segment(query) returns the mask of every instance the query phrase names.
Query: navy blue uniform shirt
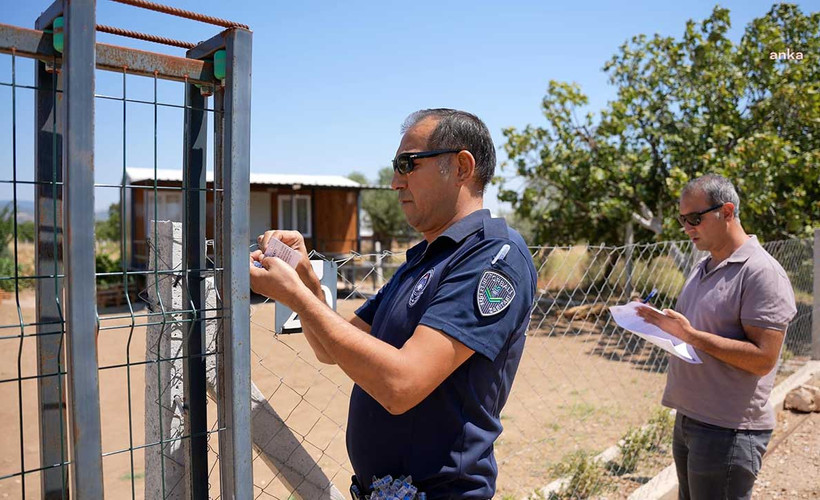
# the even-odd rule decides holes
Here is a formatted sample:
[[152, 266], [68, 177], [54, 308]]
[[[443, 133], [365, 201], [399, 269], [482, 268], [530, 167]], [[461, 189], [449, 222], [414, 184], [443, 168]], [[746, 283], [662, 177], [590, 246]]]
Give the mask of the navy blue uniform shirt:
[[[492, 219], [488, 210], [479, 210], [456, 222], [430, 244], [425, 241], [407, 251], [407, 260], [384, 287], [355, 313], [371, 326], [372, 335], [398, 348], [402, 347], [420, 324], [438, 330], [476, 351], [418, 405], [401, 415], [393, 416], [356, 384], [351, 395], [346, 439], [349, 456], [358, 481], [368, 489], [373, 477], [412, 475], [413, 482], [430, 500], [450, 498], [490, 498], [494, 495], [497, 467], [493, 453], [493, 443], [502, 430], [499, 414], [506, 401], [521, 357], [535, 291], [536, 275], [531, 256], [521, 236], [507, 226], [503, 219]], [[499, 253], [506, 244], [509, 248], [503, 259]]]

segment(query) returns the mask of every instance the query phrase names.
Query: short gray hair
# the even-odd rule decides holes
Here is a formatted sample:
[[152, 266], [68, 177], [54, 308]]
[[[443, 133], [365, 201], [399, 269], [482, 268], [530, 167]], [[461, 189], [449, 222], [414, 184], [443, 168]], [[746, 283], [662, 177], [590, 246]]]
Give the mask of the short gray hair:
[[734, 206], [734, 214], [735, 218], [739, 218], [740, 200], [735, 187], [731, 181], [724, 177], [716, 174], [706, 174], [688, 182], [684, 187], [681, 193], [681, 198], [687, 195], [697, 192], [704, 193], [710, 206], [726, 203], [732, 203]]
[[488, 127], [476, 116], [467, 112], [444, 108], [418, 110], [407, 117], [401, 127], [402, 135], [426, 118], [433, 118], [439, 121], [428, 139], [427, 147], [431, 149], [461, 149], [469, 151], [474, 157], [476, 162], [476, 176], [481, 192], [493, 178], [496, 164], [495, 148]]

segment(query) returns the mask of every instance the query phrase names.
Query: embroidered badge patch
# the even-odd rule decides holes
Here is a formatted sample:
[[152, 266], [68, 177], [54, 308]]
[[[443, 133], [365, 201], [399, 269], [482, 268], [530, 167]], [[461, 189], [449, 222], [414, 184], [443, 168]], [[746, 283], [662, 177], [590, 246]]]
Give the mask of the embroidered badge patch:
[[435, 269], [430, 269], [418, 280], [414, 286], [409, 299], [408, 303], [408, 307], [414, 306], [418, 301], [431, 280]]
[[479, 311], [482, 316], [491, 316], [502, 312], [512, 301], [515, 296], [515, 290], [512, 284], [507, 277], [497, 272], [490, 270], [486, 270], [481, 277], [476, 294]]

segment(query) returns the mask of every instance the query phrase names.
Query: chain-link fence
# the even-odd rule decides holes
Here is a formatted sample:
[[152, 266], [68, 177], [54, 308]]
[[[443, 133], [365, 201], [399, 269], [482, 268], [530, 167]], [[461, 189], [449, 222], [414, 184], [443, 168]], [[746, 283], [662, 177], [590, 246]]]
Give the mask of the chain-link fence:
[[[572, 475], [576, 481], [561, 486], [568, 496], [600, 491], [609, 498], [623, 496], [672, 460], [667, 446], [661, 446], [672, 435], [660, 425], [668, 421], [658, 414], [669, 354], [616, 326], [606, 307], [647, 295], [655, 287], [659, 291], [652, 303], [660, 308], [672, 307], [693, 265], [703, 256], [688, 242], [665, 242], [656, 244], [619, 247], [534, 248], [533, 257], [539, 272], [539, 295], [533, 314], [524, 355], [509, 402], [503, 413], [505, 429], [496, 448], [499, 460], [499, 491], [526, 494], [543, 485], [545, 478]], [[810, 241], [782, 241], [764, 245], [786, 268], [797, 295], [798, 315], [791, 324], [783, 351], [779, 379], [790, 373], [811, 357], [812, 247]], [[627, 457], [607, 454], [598, 465], [590, 460], [625, 438]], [[572, 452], [586, 453], [585, 460]]]
[[[667, 365], [667, 352], [616, 326], [606, 308], [658, 290], [653, 305], [672, 308], [690, 270], [704, 254], [695, 250], [690, 242], [666, 242], [654, 244], [615, 247], [593, 246], [531, 248], [539, 277], [538, 292], [521, 364], [501, 421], [505, 429], [495, 447], [499, 470], [497, 497], [520, 497], [538, 492], [550, 482], [564, 477], [550, 488], [554, 495], [579, 498], [601, 494], [611, 498], [625, 497], [670, 462], [671, 418], [659, 407]], [[351, 382], [338, 367], [319, 364], [302, 335], [277, 335], [273, 329], [274, 305], [263, 300], [252, 305], [253, 379], [301, 445], [297, 452], [306, 452], [343, 491], [352, 473], [343, 444]], [[811, 241], [793, 240], [766, 243], [764, 247], [779, 260], [788, 273], [797, 296], [798, 315], [790, 325], [779, 371], [779, 381], [810, 359], [813, 255]], [[339, 261], [339, 314], [347, 318], [386, 281], [404, 260], [404, 253], [383, 252], [379, 254], [353, 255]], [[285, 499], [293, 490], [257, 457], [254, 480], [257, 493]]]

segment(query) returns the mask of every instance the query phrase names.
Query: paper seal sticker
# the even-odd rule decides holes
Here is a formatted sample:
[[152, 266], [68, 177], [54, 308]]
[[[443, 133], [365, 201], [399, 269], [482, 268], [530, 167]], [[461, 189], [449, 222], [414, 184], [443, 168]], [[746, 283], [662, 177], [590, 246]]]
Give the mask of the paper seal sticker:
[[495, 271], [487, 270], [481, 275], [476, 294], [477, 302], [480, 314], [486, 317], [495, 315], [503, 311], [512, 301], [515, 296], [515, 290], [512, 284], [507, 277]]
[[[271, 238], [264, 253], [265, 257], [277, 257], [285, 262], [295, 269], [300, 261], [301, 259], [301, 254], [276, 238]], [[254, 260], [254, 265], [261, 268], [262, 266], [260, 262]]]
[[418, 301], [423, 293], [430, 282], [434, 272], [434, 269], [430, 269], [418, 280], [414, 286], [409, 299], [408, 303], [408, 307], [413, 307]]

